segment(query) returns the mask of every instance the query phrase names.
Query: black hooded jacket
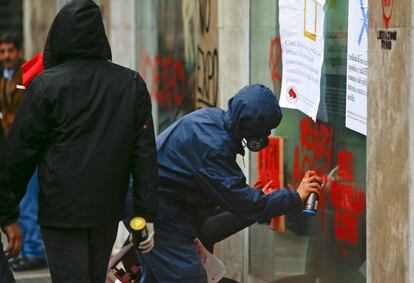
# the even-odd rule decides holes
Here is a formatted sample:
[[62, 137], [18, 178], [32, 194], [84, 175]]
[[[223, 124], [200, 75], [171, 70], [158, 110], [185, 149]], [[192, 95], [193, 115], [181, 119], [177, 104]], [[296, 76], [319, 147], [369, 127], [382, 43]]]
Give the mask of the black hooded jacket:
[[[7, 183], [7, 179], [6, 156], [6, 146], [4, 138], [3, 129], [0, 122], [0, 226], [5, 226], [12, 223], [16, 222], [18, 217], [18, 209], [17, 205], [14, 201], [13, 196], [9, 190], [9, 187]], [[1, 243], [0, 246], [1, 249]]]
[[40, 198], [39, 221], [41, 225], [57, 227], [77, 227], [82, 228], [102, 226], [120, 220], [124, 215], [126, 194], [130, 173], [134, 180], [134, 202], [136, 214], [152, 221], [157, 211], [157, 194], [158, 188], [157, 159], [151, 109], [151, 101], [145, 83], [137, 73], [121, 66], [111, 63], [111, 51], [105, 33], [99, 7], [91, 0], [74, 0], [65, 5], [56, 17], [50, 29], [44, 51], [44, 59], [45, 71], [39, 74], [30, 84], [9, 136], [9, 167], [11, 187], [19, 201], [24, 194], [26, 186], [37, 165], [39, 165]]

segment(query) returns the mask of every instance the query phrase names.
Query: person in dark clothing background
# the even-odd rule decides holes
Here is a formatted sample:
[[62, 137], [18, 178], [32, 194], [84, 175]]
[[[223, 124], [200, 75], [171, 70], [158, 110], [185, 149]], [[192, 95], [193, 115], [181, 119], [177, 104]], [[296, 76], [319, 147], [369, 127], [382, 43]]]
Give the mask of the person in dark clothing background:
[[157, 212], [158, 190], [157, 156], [151, 110], [151, 101], [145, 83], [138, 73], [110, 62], [111, 52], [104, 28], [99, 8], [92, 0], [76, 0], [66, 3], [52, 23], [44, 50], [44, 71], [36, 76], [31, 82], [24, 97], [8, 139], [8, 156], [11, 188], [19, 201], [23, 195], [28, 181], [38, 164], [40, 189], [39, 222], [44, 240], [53, 283], [66, 282], [104, 282], [109, 258], [116, 235], [118, 223], [124, 216], [126, 195], [130, 174], [134, 181], [134, 211], [136, 215], [144, 217], [148, 223], [150, 237], [136, 248], [147, 253], [153, 246], [153, 222]]
[[[16, 87], [22, 84], [22, 72], [21, 65], [23, 61], [22, 56], [22, 45], [18, 36], [14, 34], [3, 34], [0, 38], [0, 60], [5, 67], [3, 71], [0, 75], [0, 111], [3, 117], [2, 121], [3, 129], [7, 135], [14, 121], [16, 113], [24, 94], [24, 90]], [[18, 223], [23, 232], [24, 240], [23, 247], [18, 257], [11, 260], [11, 266], [14, 271], [27, 271], [46, 267], [45, 251], [39, 225], [37, 223], [39, 186], [36, 172], [32, 177], [29, 183], [26, 195], [19, 204], [20, 212]]]
[[319, 194], [322, 181], [314, 172], [308, 171], [296, 191], [282, 189], [266, 194], [249, 186], [243, 173], [236, 161], [236, 155], [245, 153], [243, 143], [245, 139], [248, 150], [259, 151], [266, 146], [272, 129], [278, 126], [282, 118], [282, 113], [277, 100], [270, 89], [262, 85], [255, 84], [244, 87], [229, 101], [227, 111], [217, 108], [206, 108], [188, 114], [164, 130], [157, 138], [160, 201], [159, 212], [156, 219], [156, 245], [150, 253], [139, 255], [143, 273], [141, 283], [163, 282], [192, 283], [207, 283], [207, 277], [194, 242], [195, 237], [199, 237], [202, 224], [208, 217], [207, 211], [212, 211], [211, 216], [215, 216], [216, 211], [230, 212], [235, 216], [227, 219], [242, 219], [240, 223], [268, 222], [272, 217], [300, 208], [311, 192]]
[[6, 149], [4, 136], [2, 127], [0, 127], [0, 223], [1, 229], [6, 233], [8, 240], [8, 246], [5, 253], [0, 239], [0, 283], [14, 283], [15, 281], [12, 273], [8, 265], [7, 258], [17, 256], [22, 246], [22, 235], [17, 221], [19, 212], [18, 208], [10, 191], [7, 182], [6, 156], [5, 151]]
[[24, 90], [17, 88], [17, 85], [22, 83], [22, 71], [20, 67], [23, 62], [23, 53], [21, 43], [19, 37], [14, 34], [4, 34], [0, 36], [0, 58], [3, 68], [2, 72], [0, 75], [0, 111], [2, 118], [2, 123], [5, 134], [7, 134], [11, 127], [15, 117], [16, 111], [24, 95]]

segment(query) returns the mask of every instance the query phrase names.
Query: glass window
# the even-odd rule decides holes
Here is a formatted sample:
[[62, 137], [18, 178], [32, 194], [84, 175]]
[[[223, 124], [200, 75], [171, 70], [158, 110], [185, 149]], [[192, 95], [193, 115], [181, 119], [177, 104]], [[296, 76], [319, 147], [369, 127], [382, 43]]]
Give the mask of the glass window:
[[[345, 128], [346, 60], [347, 38], [347, 21], [348, 1], [327, 0], [325, 6], [325, 54], [322, 72], [321, 91], [321, 100], [316, 123], [297, 110], [283, 109], [284, 116], [281, 124], [272, 134], [283, 140], [283, 145], [278, 147], [280, 151], [277, 157], [284, 166], [272, 170], [279, 170], [284, 187], [297, 188], [306, 169], [314, 169], [323, 174], [326, 186], [323, 191], [317, 216], [304, 216], [301, 211], [292, 212], [272, 223], [273, 231], [267, 224], [256, 224], [249, 229], [249, 275], [258, 282], [262, 280], [266, 282], [365, 282], [366, 240], [366, 183], [366, 137], [355, 132]], [[279, 97], [282, 72], [281, 48], [279, 34], [278, 11], [278, 0], [251, 0], [251, 43], [250, 51], [251, 69], [250, 73], [251, 83], [261, 83], [272, 88]], [[258, 180], [258, 155], [251, 153], [250, 178], [252, 185]]]
[[137, 26], [136, 43], [138, 70], [146, 82], [153, 100], [155, 127], [159, 133], [180, 117], [195, 109], [195, 78], [196, 74], [194, 22], [195, 11], [194, 1], [182, 0], [173, 1], [161, 0], [138, 0], [136, 4]]

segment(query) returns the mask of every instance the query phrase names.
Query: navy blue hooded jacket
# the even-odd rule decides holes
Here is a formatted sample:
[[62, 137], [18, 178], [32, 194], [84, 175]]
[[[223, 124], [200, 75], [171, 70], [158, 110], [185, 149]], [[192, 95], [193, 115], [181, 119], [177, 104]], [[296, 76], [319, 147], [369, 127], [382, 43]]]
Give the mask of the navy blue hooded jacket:
[[174, 192], [188, 206], [196, 208], [218, 205], [224, 210], [232, 212], [246, 218], [262, 221], [268, 220], [272, 217], [283, 214], [301, 205], [298, 193], [282, 189], [266, 195], [259, 190], [251, 188], [246, 182], [246, 178], [236, 162], [236, 154], [244, 154], [242, 139], [247, 137], [266, 136], [280, 123], [282, 116], [277, 100], [270, 89], [262, 85], [249, 85], [240, 90], [229, 102], [227, 112], [217, 108], [209, 108], [196, 111], [185, 116], [176, 122], [159, 135], [157, 143], [160, 184], [160, 191]]

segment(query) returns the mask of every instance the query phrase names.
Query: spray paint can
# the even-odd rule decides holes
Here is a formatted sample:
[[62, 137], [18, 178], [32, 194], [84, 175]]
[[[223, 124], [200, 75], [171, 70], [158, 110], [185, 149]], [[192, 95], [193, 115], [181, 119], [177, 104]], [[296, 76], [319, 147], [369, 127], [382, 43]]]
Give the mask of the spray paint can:
[[304, 206], [303, 213], [307, 215], [315, 215], [317, 214], [318, 206], [318, 195], [315, 193], [311, 193], [306, 201]]
[[146, 222], [144, 218], [140, 217], [135, 217], [130, 220], [130, 225], [133, 242], [135, 247], [137, 248], [141, 242], [145, 241], [148, 237], [148, 232], [146, 226]]

